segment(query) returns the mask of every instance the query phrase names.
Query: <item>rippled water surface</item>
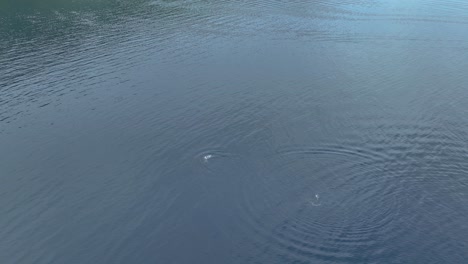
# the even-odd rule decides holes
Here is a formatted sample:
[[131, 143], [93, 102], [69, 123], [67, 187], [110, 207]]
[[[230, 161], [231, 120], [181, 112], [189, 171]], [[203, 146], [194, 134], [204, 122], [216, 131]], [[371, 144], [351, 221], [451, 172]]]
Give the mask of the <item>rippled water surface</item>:
[[133, 0], [22, 0], [0, 2], [0, 263], [44, 264], [147, 263], [181, 264], [208, 263], [360, 263], [466, 263], [468, 255], [468, 2], [460, 0], [325, 0], [313, 1], [251, 0]]

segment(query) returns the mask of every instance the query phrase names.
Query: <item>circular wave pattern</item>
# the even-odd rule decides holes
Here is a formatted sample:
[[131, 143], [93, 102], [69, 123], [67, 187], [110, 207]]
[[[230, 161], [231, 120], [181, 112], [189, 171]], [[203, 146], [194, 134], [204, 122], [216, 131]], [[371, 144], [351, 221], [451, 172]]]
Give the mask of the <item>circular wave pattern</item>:
[[[393, 150], [381, 151], [383, 146], [364, 147], [355, 145], [346, 146], [330, 145], [317, 148], [291, 148], [281, 150], [251, 177], [245, 179], [242, 188], [242, 201], [239, 205], [247, 233], [254, 233], [256, 241], [251, 241], [262, 253], [263, 257], [274, 256], [288, 262], [307, 263], [312, 259], [333, 263], [366, 262], [383, 258], [392, 254], [391, 249], [403, 241], [412, 241], [404, 238], [415, 231], [411, 226], [417, 226], [418, 222], [445, 219], [445, 223], [454, 223], [448, 216], [441, 216], [440, 213], [430, 212], [430, 208], [434, 207], [453, 215], [459, 208], [452, 205], [461, 204], [460, 196], [451, 196], [450, 191], [464, 192], [467, 181], [462, 181], [459, 177], [461, 173], [468, 171], [468, 162], [456, 165], [449, 162], [433, 171], [425, 158], [425, 168], [414, 166], [414, 157], [401, 160], [402, 154]], [[453, 185], [451, 190], [437, 189], [435, 182], [446, 186]], [[421, 248], [429, 248], [432, 243], [422, 242]], [[435, 144], [430, 140], [422, 140], [426, 143]], [[454, 143], [452, 151], [458, 151]], [[436, 198], [441, 195], [440, 201]]]
[[272, 160], [270, 164], [276, 164], [275, 168], [266, 171], [254, 181], [247, 179], [243, 187], [243, 202], [241, 206], [245, 212], [245, 222], [262, 238], [274, 242], [276, 253], [291, 257], [296, 260], [313, 258], [344, 262], [352, 260], [357, 248], [371, 248], [376, 246], [377, 238], [393, 231], [391, 224], [398, 213], [398, 185], [390, 184], [391, 178], [384, 173], [385, 156], [362, 149], [350, 149], [334, 146], [321, 148], [305, 149], [288, 149], [279, 151], [278, 156]]

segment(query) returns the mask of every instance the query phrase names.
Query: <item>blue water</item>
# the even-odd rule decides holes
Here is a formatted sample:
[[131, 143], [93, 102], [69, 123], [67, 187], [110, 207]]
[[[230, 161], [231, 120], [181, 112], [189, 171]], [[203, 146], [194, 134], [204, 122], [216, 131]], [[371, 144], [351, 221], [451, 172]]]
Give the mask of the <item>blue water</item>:
[[277, 0], [232, 1], [190, 0], [90, 0], [0, 1], [0, 263], [42, 264], [149, 263], [173, 264], [240, 263], [380, 263], [467, 263], [468, 251], [468, 4], [460, 0], [410, 0], [406, 1], [360, 0], [281, 1]]

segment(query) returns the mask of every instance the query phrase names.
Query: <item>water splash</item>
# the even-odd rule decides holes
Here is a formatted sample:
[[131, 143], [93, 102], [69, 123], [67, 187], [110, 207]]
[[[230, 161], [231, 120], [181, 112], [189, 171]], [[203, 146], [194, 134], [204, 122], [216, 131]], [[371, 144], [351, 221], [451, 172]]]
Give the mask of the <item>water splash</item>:
[[310, 202], [312, 206], [321, 206], [321, 204], [319, 194], [315, 194], [315, 199], [314, 199], [311, 201]]
[[209, 154], [203, 156], [203, 160], [205, 163], [209, 161], [209, 159], [213, 158], [213, 155]]

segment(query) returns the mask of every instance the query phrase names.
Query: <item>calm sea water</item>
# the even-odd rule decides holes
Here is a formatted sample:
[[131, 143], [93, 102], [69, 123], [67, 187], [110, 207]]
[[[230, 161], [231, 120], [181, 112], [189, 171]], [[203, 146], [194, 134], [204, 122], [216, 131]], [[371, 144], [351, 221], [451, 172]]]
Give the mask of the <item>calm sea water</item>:
[[0, 1], [0, 263], [42, 264], [149, 263], [173, 264], [240, 263], [413, 263], [467, 263], [468, 251], [468, 4], [461, 0], [346, 0], [292, 1], [270, 0], [237, 1], [193, 0], [83, 0], [9, 1]]

